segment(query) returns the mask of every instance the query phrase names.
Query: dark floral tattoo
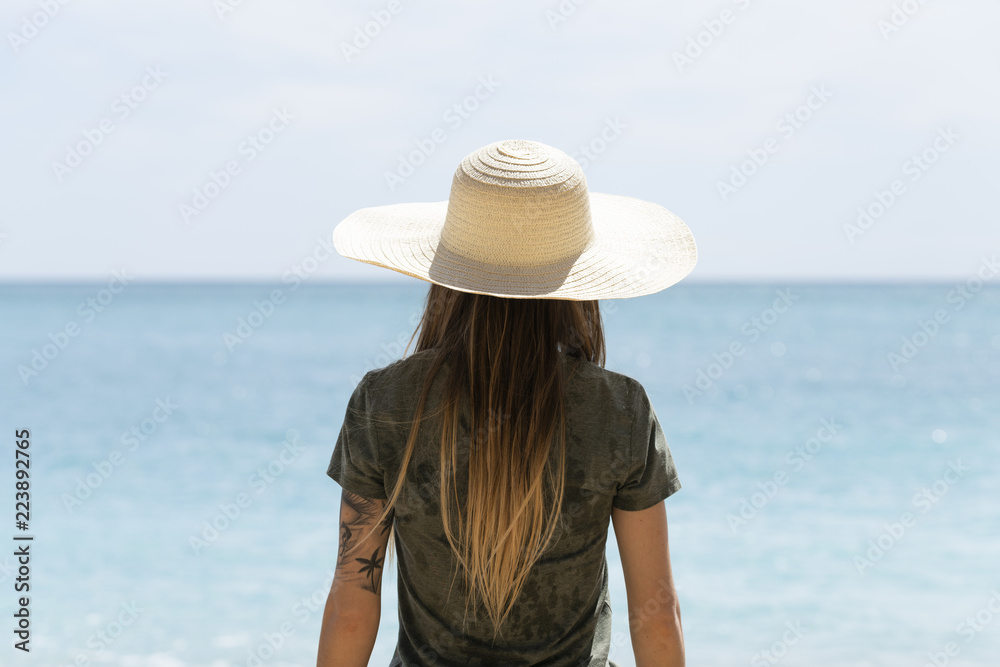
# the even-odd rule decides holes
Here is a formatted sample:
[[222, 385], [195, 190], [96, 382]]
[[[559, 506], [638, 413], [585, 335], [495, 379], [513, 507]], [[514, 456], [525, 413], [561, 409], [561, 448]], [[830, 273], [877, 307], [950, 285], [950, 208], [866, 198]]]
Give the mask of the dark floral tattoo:
[[361, 546], [361, 541], [368, 535], [385, 506], [386, 501], [366, 498], [344, 490], [342, 494], [340, 530], [340, 543], [337, 566], [337, 577], [346, 583], [352, 583], [373, 593], [379, 594], [385, 552], [389, 532], [393, 524], [394, 512], [390, 512], [368, 538], [363, 547], [363, 553], [357, 553]]

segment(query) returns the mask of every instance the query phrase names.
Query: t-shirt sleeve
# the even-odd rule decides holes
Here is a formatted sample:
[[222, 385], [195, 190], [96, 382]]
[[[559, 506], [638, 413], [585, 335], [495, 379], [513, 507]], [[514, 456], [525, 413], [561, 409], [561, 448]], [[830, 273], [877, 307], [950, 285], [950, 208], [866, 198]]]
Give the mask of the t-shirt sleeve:
[[343, 489], [370, 499], [386, 500], [387, 496], [385, 492], [383, 470], [378, 460], [378, 437], [373, 414], [370, 409], [368, 378], [367, 372], [355, 389], [348, 402], [344, 421], [334, 448], [327, 474], [340, 485]]
[[633, 389], [633, 420], [630, 440], [631, 454], [631, 465], [624, 483], [619, 486], [612, 507], [630, 511], [637, 511], [649, 508], [673, 494], [681, 488], [673, 458], [655, 411], [643, 387], [636, 382]]

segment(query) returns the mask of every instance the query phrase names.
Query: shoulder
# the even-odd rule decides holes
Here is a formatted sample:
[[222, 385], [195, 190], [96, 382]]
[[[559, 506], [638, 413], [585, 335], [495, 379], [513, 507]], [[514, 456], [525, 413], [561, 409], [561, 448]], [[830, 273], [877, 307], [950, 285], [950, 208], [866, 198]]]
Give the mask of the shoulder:
[[392, 362], [383, 367], [369, 370], [362, 378], [358, 385], [358, 390], [365, 392], [371, 405], [396, 403], [399, 396], [409, 397], [415, 394], [414, 387], [419, 388], [426, 377], [431, 364], [436, 357], [436, 350], [430, 349], [416, 352]]
[[383, 384], [408, 379], [425, 371], [436, 355], [437, 350], [429, 349], [413, 353], [405, 357], [396, 360], [383, 367], [369, 370], [361, 380], [371, 385]]
[[629, 412], [634, 411], [637, 401], [645, 395], [645, 390], [639, 381], [629, 375], [608, 369], [590, 361], [581, 358], [567, 357], [569, 361], [567, 377], [567, 394], [586, 404], [592, 404], [605, 410], [611, 406], [616, 406], [620, 409]]

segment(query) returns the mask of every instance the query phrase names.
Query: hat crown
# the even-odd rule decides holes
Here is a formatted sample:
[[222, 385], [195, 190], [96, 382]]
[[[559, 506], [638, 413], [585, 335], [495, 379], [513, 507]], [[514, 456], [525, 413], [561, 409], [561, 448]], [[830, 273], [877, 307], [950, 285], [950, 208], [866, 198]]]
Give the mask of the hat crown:
[[563, 152], [539, 142], [523, 140], [507, 140], [488, 145], [466, 156], [455, 172], [440, 241], [450, 251], [480, 263], [501, 266], [546, 266], [580, 255], [594, 239], [587, 183], [581, 165]]

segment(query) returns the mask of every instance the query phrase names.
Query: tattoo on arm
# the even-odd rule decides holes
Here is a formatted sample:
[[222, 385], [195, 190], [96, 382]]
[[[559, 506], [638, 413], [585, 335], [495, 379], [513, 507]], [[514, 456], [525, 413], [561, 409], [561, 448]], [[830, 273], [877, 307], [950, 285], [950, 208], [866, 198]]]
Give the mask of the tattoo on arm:
[[336, 572], [341, 581], [353, 583], [364, 589], [379, 594], [384, 559], [389, 532], [393, 524], [394, 512], [389, 512], [368, 539], [364, 548], [359, 550], [360, 541], [364, 539], [385, 507], [386, 501], [369, 499], [344, 490], [342, 494], [340, 532], [340, 545]]

